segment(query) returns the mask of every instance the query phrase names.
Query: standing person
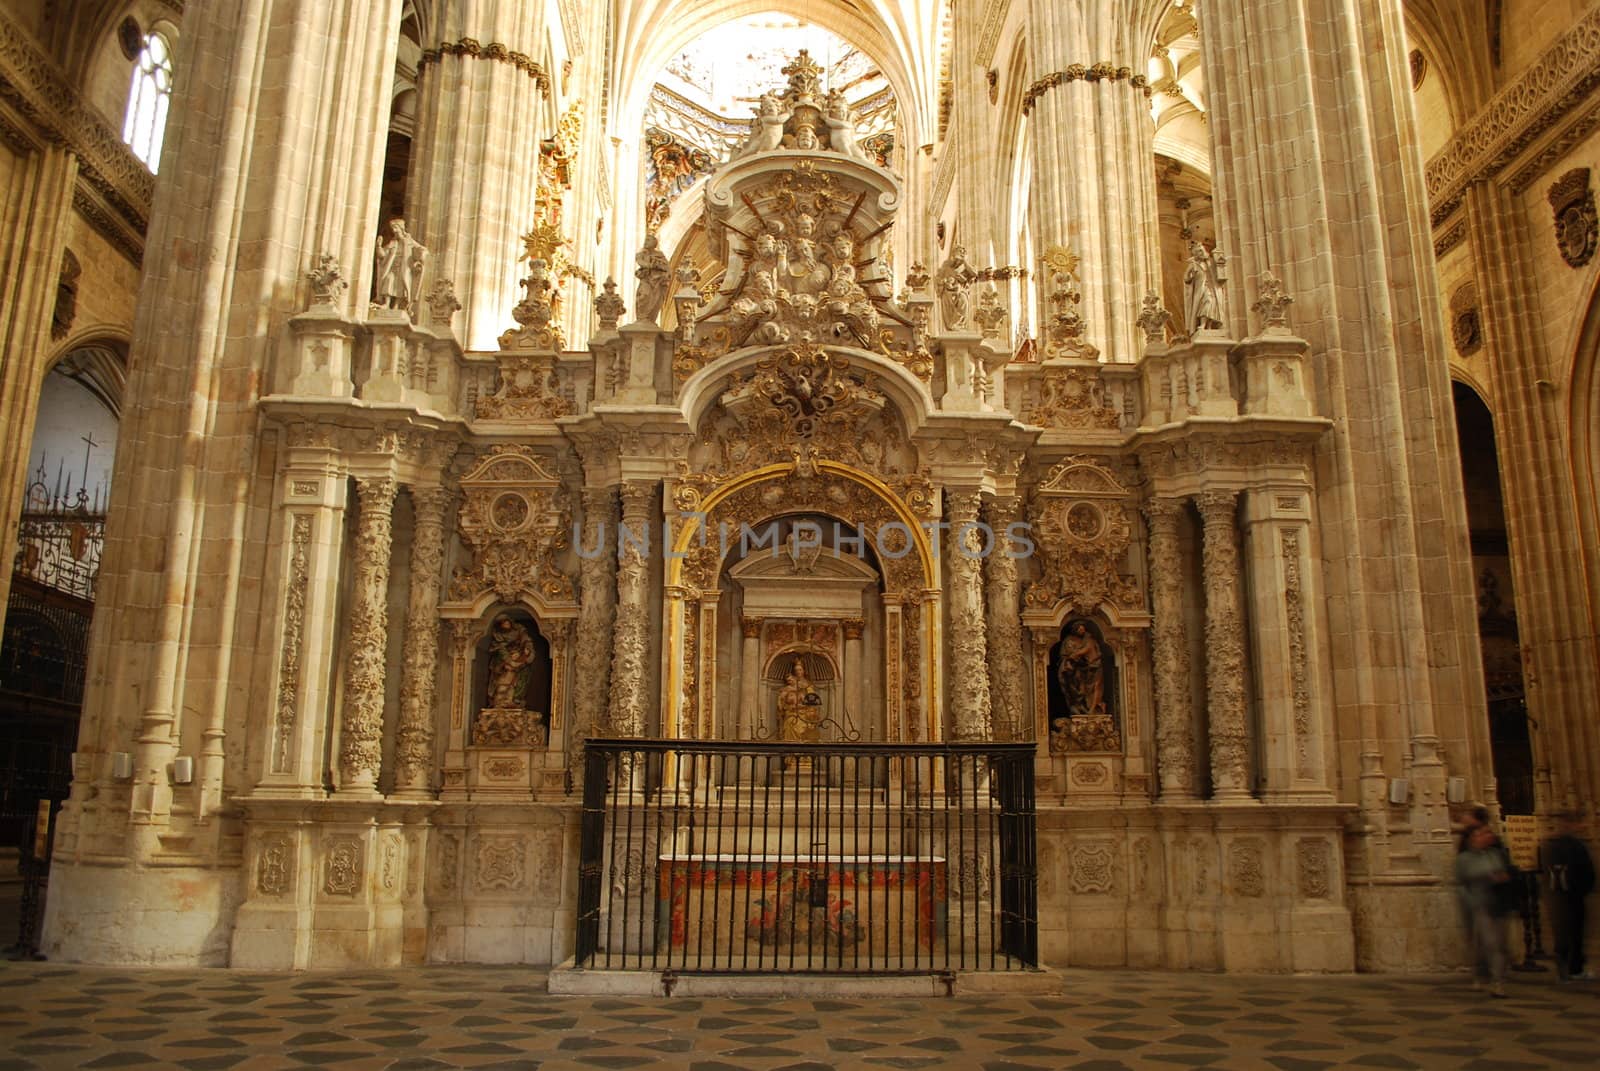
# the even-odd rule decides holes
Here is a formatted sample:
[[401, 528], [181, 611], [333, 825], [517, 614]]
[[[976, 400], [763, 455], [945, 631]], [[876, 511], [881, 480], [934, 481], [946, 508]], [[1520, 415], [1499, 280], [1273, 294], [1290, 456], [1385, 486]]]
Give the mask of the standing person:
[[1507, 953], [1504, 917], [1513, 901], [1503, 888], [1510, 880], [1510, 865], [1492, 830], [1485, 824], [1471, 830], [1467, 845], [1456, 857], [1455, 872], [1462, 911], [1467, 923], [1476, 983], [1488, 980], [1492, 997], [1503, 998]]
[[1577, 835], [1577, 817], [1570, 813], [1557, 816], [1557, 832], [1543, 846], [1544, 864], [1550, 889], [1550, 912], [1558, 971], [1561, 980], [1586, 979], [1584, 950], [1586, 898], [1595, 888], [1595, 872], [1591, 855]]

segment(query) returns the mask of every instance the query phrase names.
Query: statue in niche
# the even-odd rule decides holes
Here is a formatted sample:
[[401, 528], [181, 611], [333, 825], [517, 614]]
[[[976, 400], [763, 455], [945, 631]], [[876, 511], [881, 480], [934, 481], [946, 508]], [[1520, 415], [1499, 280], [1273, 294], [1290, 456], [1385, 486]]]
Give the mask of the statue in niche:
[[666, 299], [670, 278], [669, 264], [666, 255], [660, 250], [658, 237], [650, 233], [636, 257], [636, 280], [635, 312], [641, 322], [655, 322]]
[[1192, 335], [1199, 332], [1221, 330], [1224, 326], [1223, 285], [1226, 279], [1225, 271], [1226, 259], [1223, 255], [1210, 252], [1200, 241], [1191, 241], [1189, 247], [1189, 260], [1184, 277], [1185, 299], [1185, 330]]
[[378, 240], [375, 261], [375, 303], [381, 307], [409, 311], [422, 293], [422, 275], [427, 262], [428, 250], [409, 234], [403, 219], [393, 218], [388, 223], [390, 237]]
[[940, 306], [944, 328], [954, 330], [966, 326], [970, 305], [970, 290], [978, 275], [967, 262], [964, 245], [955, 244], [949, 257], [939, 269], [938, 282]]
[[821, 699], [807, 675], [802, 660], [796, 658], [777, 697], [777, 713], [779, 721], [779, 739], [787, 741], [816, 742], [819, 738], [819, 726], [822, 716]]
[[507, 616], [501, 616], [495, 622], [491, 637], [488, 666], [487, 706], [496, 709], [525, 709], [536, 649], [533, 639], [525, 627]]
[[1072, 626], [1061, 644], [1057, 667], [1057, 679], [1063, 696], [1067, 699], [1067, 717], [1099, 717], [1107, 715], [1103, 658], [1103, 653], [1099, 642], [1081, 621]]

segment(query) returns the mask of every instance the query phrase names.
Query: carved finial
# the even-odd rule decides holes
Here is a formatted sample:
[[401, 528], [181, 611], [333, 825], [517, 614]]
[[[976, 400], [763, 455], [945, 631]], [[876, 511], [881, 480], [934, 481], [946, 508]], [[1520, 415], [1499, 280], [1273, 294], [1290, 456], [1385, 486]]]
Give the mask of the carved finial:
[[989, 340], [1001, 338], [1001, 327], [1007, 316], [1006, 309], [1001, 305], [999, 291], [992, 284], [980, 294], [979, 302], [973, 318], [979, 326], [984, 339]]
[[1047, 358], [1099, 359], [1099, 350], [1086, 340], [1086, 322], [1079, 311], [1082, 299], [1077, 272], [1080, 260], [1077, 255], [1062, 247], [1051, 247], [1041, 258], [1051, 279], [1052, 288], [1048, 299], [1054, 310], [1044, 325], [1044, 349]]
[[1143, 309], [1137, 320], [1138, 325], [1144, 330], [1147, 344], [1160, 345], [1165, 343], [1168, 331], [1173, 322], [1172, 314], [1165, 307], [1157, 291], [1149, 291], [1143, 299]]
[[1260, 298], [1254, 303], [1253, 308], [1262, 318], [1265, 332], [1288, 332], [1288, 307], [1295, 300], [1285, 292], [1280, 279], [1274, 273], [1267, 271], [1261, 277], [1259, 283]]
[[692, 343], [699, 307], [703, 302], [699, 287], [701, 272], [697, 267], [678, 268], [676, 273], [679, 286], [673, 297], [675, 310], [677, 315], [679, 336]]
[[927, 286], [931, 278], [925, 266], [920, 262], [913, 262], [905, 278], [905, 285], [913, 291], [920, 291]]
[[312, 288], [314, 305], [335, 306], [340, 300], [350, 284], [344, 278], [336, 258], [333, 254], [324, 252], [317, 259], [316, 266], [306, 274]]
[[463, 308], [457, 297], [452, 280], [438, 279], [428, 292], [426, 299], [429, 306], [433, 325], [449, 327], [454, 313]]
[[613, 277], [608, 277], [603, 284], [603, 291], [594, 300], [594, 307], [602, 330], [610, 331], [615, 330], [620, 319], [625, 311], [624, 300], [617, 291], [617, 285]]

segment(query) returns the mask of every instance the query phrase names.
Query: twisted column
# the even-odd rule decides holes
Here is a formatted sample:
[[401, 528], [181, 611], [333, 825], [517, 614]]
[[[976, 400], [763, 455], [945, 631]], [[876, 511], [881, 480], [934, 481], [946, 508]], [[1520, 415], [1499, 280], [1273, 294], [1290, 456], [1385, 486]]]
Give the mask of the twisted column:
[[1206, 610], [1205, 635], [1207, 666], [1207, 690], [1213, 794], [1217, 798], [1249, 797], [1248, 735], [1244, 687], [1245, 669], [1241, 582], [1236, 529], [1236, 490], [1204, 491], [1197, 500], [1204, 524], [1203, 563]]
[[606, 723], [606, 699], [611, 670], [612, 629], [616, 611], [615, 556], [610, 543], [616, 536], [617, 504], [614, 488], [586, 488], [581, 492], [584, 521], [580, 561], [581, 602], [577, 628], [575, 695], [572, 757], [576, 759], [583, 738], [610, 730]]
[[1144, 505], [1149, 527], [1150, 572], [1152, 595], [1154, 682], [1156, 705], [1157, 766], [1162, 798], [1189, 799], [1195, 796], [1193, 719], [1187, 627], [1183, 611], [1183, 573], [1178, 538], [1178, 525], [1184, 506], [1180, 500], [1153, 499]]
[[963, 489], [945, 492], [949, 525], [946, 537], [950, 583], [949, 644], [951, 671], [949, 675], [953, 741], [987, 740], [992, 738], [991, 711], [980, 563], [986, 545], [978, 526], [981, 492]]
[[655, 495], [655, 484], [644, 481], [630, 481], [622, 487], [622, 527], [618, 533], [617, 594], [610, 688], [610, 730], [620, 736], [642, 736], [645, 728], [645, 697], [646, 629], [648, 566], [644, 544], [649, 538]]
[[986, 560], [987, 614], [987, 653], [992, 672], [989, 683], [991, 715], [997, 736], [1007, 740], [1024, 740], [1024, 683], [1027, 679], [1020, 614], [1017, 558], [1006, 552], [1005, 533], [1018, 516], [1020, 503], [1014, 495], [992, 498], [987, 505], [988, 524], [994, 533], [995, 545]]
[[414, 513], [409, 602], [403, 645], [403, 676], [400, 697], [400, 717], [396, 739], [395, 794], [418, 797], [428, 794], [428, 774], [433, 762], [434, 718], [440, 625], [438, 607], [444, 552], [444, 516], [452, 495], [442, 487], [414, 487], [411, 491]]
[[392, 540], [392, 507], [397, 488], [396, 482], [390, 477], [367, 477], [356, 480], [359, 503], [354, 578], [339, 765], [341, 777], [340, 793], [375, 794], [381, 759], [387, 631], [387, 598]]

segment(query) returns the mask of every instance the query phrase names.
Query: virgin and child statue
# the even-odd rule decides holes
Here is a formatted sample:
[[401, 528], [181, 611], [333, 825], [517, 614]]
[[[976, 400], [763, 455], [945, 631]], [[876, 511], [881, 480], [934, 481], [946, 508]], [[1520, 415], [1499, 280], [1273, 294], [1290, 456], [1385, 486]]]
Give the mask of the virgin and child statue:
[[525, 627], [507, 616], [500, 616], [492, 628], [488, 665], [487, 705], [492, 709], [526, 709], [533, 662], [537, 656], [533, 638]]
[[785, 676], [785, 684], [777, 694], [777, 712], [779, 723], [779, 739], [786, 741], [816, 742], [819, 738], [819, 726], [822, 719], [821, 699], [807, 674], [802, 659], [793, 660], [792, 670]]

